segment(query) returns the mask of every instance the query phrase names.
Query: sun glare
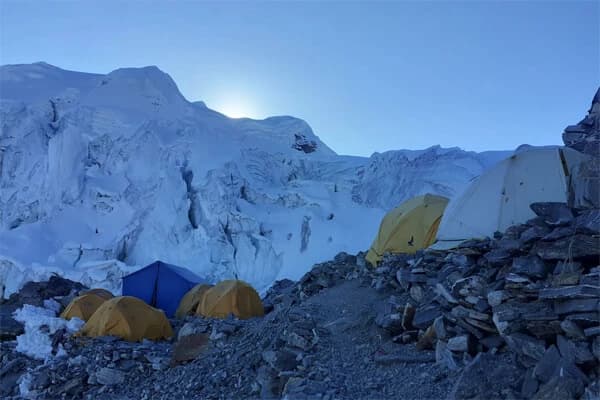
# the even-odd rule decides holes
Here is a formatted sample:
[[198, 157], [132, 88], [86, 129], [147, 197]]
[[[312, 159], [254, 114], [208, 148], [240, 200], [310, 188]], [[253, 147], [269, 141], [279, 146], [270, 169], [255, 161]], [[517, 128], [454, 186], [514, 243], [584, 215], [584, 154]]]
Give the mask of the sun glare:
[[237, 101], [226, 101], [221, 105], [216, 107], [216, 109], [227, 116], [231, 118], [253, 118], [254, 114], [254, 110], [244, 101], [239, 100]]

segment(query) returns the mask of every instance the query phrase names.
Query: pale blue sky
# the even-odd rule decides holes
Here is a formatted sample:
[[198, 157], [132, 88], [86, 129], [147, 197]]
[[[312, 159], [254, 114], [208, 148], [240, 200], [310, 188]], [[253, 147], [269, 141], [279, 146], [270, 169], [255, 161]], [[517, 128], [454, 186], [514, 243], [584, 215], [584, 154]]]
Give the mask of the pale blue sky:
[[0, 0], [0, 64], [45, 61], [66, 69], [106, 73], [118, 67], [156, 65], [172, 76], [187, 99], [205, 101], [209, 107], [226, 113], [257, 118], [285, 114], [304, 118], [324, 141], [341, 154], [369, 155], [373, 152], [404, 148], [418, 149], [437, 144], [475, 150], [514, 148], [520, 144], [560, 144], [563, 128], [582, 119], [600, 82], [600, 7], [598, 1], [550, 1], [315, 2], [201, 2], [101, 1], [21, 1]]

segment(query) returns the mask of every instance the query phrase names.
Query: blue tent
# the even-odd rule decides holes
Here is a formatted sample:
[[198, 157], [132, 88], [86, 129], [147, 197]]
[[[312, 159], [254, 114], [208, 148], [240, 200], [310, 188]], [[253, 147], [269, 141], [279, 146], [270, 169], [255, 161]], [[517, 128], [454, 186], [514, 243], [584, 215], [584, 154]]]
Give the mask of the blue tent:
[[135, 272], [123, 277], [123, 288], [122, 292], [123, 296], [131, 296], [139, 298], [152, 306], [163, 310], [167, 316], [172, 317], [175, 313], [181, 299], [192, 287], [199, 283], [205, 283], [206, 281], [184, 268], [162, 262], [163, 261], [157, 261]]

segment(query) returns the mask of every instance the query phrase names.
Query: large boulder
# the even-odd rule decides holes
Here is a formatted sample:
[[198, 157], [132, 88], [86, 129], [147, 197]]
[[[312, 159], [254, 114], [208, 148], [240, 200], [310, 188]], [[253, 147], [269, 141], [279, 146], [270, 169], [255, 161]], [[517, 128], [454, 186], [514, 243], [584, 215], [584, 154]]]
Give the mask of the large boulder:
[[69, 280], [53, 274], [48, 281], [38, 282], [29, 282], [24, 285], [19, 292], [13, 294], [2, 304], [15, 305], [20, 307], [24, 304], [28, 304], [39, 307], [43, 305], [44, 300], [56, 297], [68, 296], [87, 288], [80, 283]]

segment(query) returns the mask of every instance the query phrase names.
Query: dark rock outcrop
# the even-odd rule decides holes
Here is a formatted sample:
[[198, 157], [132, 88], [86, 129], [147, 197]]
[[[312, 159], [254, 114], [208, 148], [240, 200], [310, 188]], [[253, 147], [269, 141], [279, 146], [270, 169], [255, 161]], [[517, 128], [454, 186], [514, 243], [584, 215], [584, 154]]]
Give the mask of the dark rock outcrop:
[[74, 295], [85, 288], [82, 284], [54, 275], [47, 281], [41, 282], [27, 282], [20, 291], [12, 294], [7, 300], [0, 299], [0, 341], [14, 340], [19, 335], [23, 333], [23, 324], [15, 320], [12, 315], [16, 310], [26, 304], [41, 307], [46, 299], [54, 299], [67, 298]]
[[582, 164], [576, 171], [572, 171], [572, 184], [574, 192], [572, 201], [574, 206], [581, 207], [600, 208], [600, 88], [598, 88], [586, 117], [577, 124], [566, 127], [562, 137], [565, 145], [583, 153], [591, 156], [590, 160]]

